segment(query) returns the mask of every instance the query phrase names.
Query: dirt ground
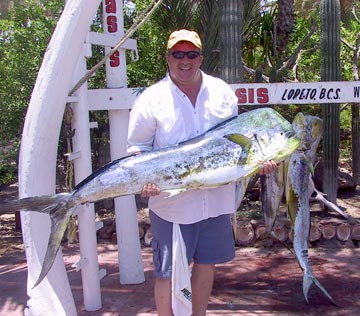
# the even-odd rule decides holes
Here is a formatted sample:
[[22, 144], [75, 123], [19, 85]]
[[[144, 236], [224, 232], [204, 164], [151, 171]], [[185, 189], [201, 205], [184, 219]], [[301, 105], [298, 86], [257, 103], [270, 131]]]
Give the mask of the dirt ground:
[[[211, 298], [208, 309], [208, 316], [223, 315], [236, 315], [291, 316], [304, 315], [309, 316], [322, 315], [333, 316], [360, 315], [360, 275], [359, 271], [360, 251], [357, 241], [340, 242], [336, 238], [329, 240], [321, 240], [314, 244], [310, 245], [309, 252], [310, 263], [315, 276], [329, 292], [337, 303], [336, 307], [313, 285], [310, 291], [309, 304], [305, 301], [302, 291], [302, 273], [293, 254], [279, 244], [274, 244], [270, 247], [236, 247], [236, 257], [232, 262], [218, 266]], [[70, 283], [79, 316], [135, 316], [156, 315], [153, 293], [153, 270], [150, 247], [142, 247], [142, 256], [146, 281], [138, 285], [120, 285], [119, 280], [117, 246], [100, 240], [98, 247], [100, 269], [107, 269], [107, 275], [101, 280], [102, 308], [98, 311], [92, 312], [86, 311], [83, 305], [81, 274], [75, 271], [71, 265], [79, 259], [79, 244], [70, 245], [64, 244], [62, 249]], [[27, 269], [21, 232], [16, 230], [14, 214], [0, 215], [0, 316], [22, 316], [27, 300], [26, 289]], [[342, 210], [351, 215], [353, 222], [360, 222], [360, 189], [350, 192], [340, 192], [337, 203]], [[346, 221], [333, 212], [326, 213], [314, 205], [312, 209], [312, 220]], [[16, 196], [16, 189], [9, 188], [6, 194]], [[0, 191], [0, 204], [5, 195], [4, 191]]]

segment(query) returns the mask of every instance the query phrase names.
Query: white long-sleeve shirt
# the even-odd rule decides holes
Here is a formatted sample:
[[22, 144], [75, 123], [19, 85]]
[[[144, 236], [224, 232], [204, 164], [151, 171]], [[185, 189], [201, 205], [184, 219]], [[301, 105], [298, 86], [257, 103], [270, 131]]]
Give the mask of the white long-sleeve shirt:
[[[231, 117], [237, 115], [237, 98], [229, 85], [220, 79], [202, 73], [202, 84], [194, 107], [187, 96], [172, 82], [169, 75], [154, 85], [146, 89], [138, 98], [130, 114], [128, 142], [128, 152], [148, 151], [173, 145], [197, 136], [203, 133], [214, 126]], [[235, 188], [233, 183], [218, 188], [210, 189], [189, 190], [169, 198], [167, 193], [162, 193], [149, 199], [149, 208], [162, 218], [171, 222], [186, 224], [197, 222], [204, 219], [234, 212], [235, 204]]]

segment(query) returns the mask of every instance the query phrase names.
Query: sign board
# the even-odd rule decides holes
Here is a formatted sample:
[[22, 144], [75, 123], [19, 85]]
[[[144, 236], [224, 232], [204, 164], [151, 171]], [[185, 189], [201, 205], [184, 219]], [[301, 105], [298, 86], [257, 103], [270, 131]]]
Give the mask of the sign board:
[[[336, 82], [320, 82], [298, 83], [250, 83], [232, 84], [230, 85], [238, 98], [238, 105], [245, 105], [300, 104], [341, 103], [360, 103], [360, 81], [338, 81]], [[126, 109], [131, 109], [137, 96], [142, 92], [143, 88], [120, 88], [116, 89], [103, 89], [89, 90], [89, 110], [103, 110]]]
[[321, 82], [299, 83], [262, 83], [240, 84], [232, 84], [231, 86], [237, 96], [239, 101], [239, 105], [293, 104], [309, 104], [332, 103], [360, 103], [360, 81], [338, 81], [336, 82]]

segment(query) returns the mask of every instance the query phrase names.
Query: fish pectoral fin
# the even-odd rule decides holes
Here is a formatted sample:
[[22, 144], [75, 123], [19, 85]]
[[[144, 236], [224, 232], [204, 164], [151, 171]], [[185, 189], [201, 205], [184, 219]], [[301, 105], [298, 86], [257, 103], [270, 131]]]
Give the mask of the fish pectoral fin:
[[178, 195], [182, 193], [187, 191], [187, 189], [175, 189], [171, 190], [167, 190], [161, 191], [168, 194], [168, 195], [164, 197], [166, 198], [170, 198]]
[[233, 133], [234, 134], [230, 134], [224, 135], [225, 138], [241, 146], [245, 151], [249, 150], [252, 145], [252, 142], [250, 138], [241, 134]]

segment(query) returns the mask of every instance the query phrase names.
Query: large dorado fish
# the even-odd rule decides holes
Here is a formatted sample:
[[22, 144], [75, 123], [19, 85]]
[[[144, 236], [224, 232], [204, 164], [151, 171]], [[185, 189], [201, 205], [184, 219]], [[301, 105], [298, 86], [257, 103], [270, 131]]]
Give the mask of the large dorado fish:
[[200, 136], [177, 145], [155, 151], [144, 153], [115, 160], [96, 171], [76, 186], [72, 192], [46, 196], [24, 198], [20, 200], [7, 202], [0, 205], [0, 213], [17, 210], [35, 211], [49, 214], [51, 219], [51, 231], [47, 250], [40, 275], [34, 286], [38, 285], [50, 270], [61, 242], [62, 238], [71, 216], [79, 205], [104, 199], [140, 193], [144, 185], [148, 183], [156, 183], [161, 191], [169, 191], [175, 194], [182, 190], [212, 188], [244, 179], [259, 171], [266, 160], [282, 161], [291, 155], [299, 146], [300, 141], [295, 135], [291, 124], [273, 109], [263, 108], [244, 113], [219, 125]]
[[313, 145], [316, 141], [315, 147], [317, 147], [319, 137], [317, 133], [319, 124], [318, 118], [312, 117], [306, 117], [300, 112], [295, 118], [293, 122], [293, 126], [296, 133], [301, 140], [301, 143], [297, 150], [292, 154], [288, 162], [287, 178], [286, 185], [286, 200], [289, 216], [292, 223], [293, 245], [296, 256], [303, 273], [303, 295], [308, 303], [308, 295], [311, 285], [314, 284], [322, 291], [333, 304], [336, 304], [332, 297], [316, 278], [311, 269], [308, 256], [308, 243], [310, 228], [309, 184], [310, 176], [313, 171], [312, 160], [315, 155]]

